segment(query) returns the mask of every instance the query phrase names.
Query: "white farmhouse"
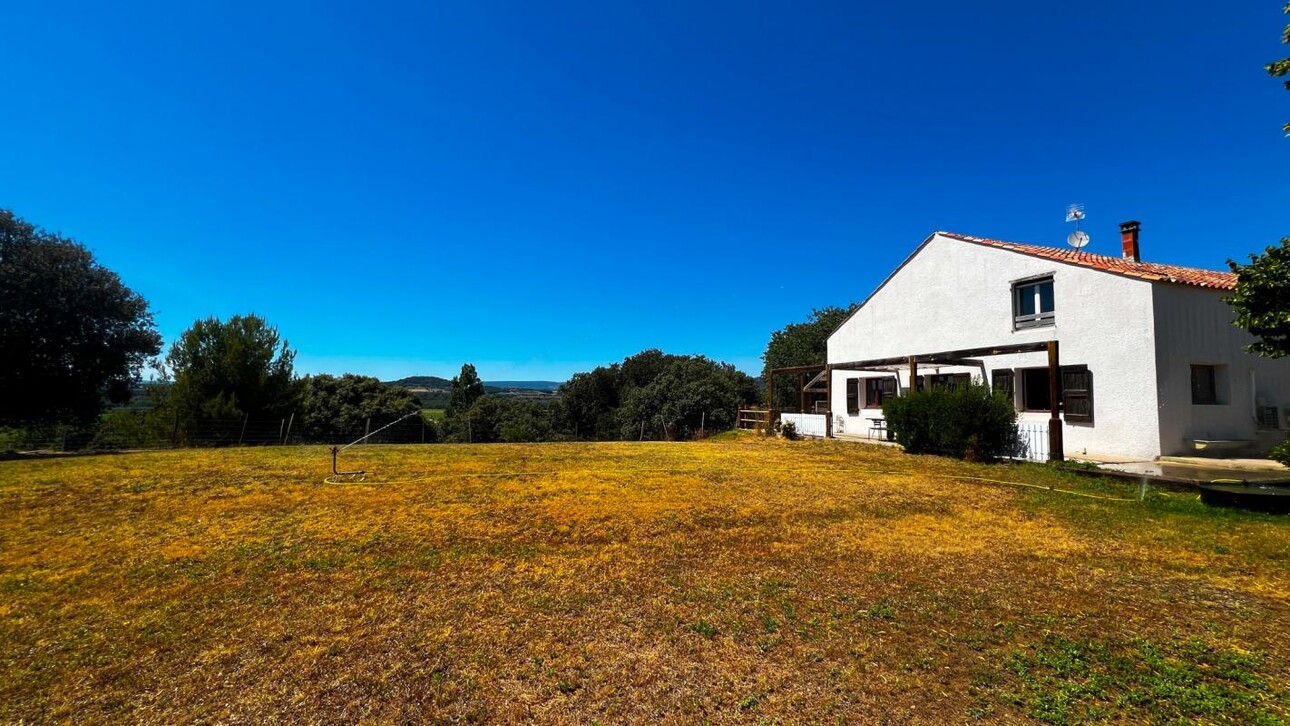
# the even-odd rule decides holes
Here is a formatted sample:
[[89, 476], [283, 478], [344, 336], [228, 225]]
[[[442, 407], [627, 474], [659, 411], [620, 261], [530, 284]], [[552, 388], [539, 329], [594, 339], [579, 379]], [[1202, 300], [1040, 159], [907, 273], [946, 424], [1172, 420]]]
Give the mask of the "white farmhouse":
[[[1267, 360], [1242, 351], [1251, 336], [1232, 325], [1233, 312], [1222, 298], [1234, 287], [1234, 274], [1140, 261], [1138, 222], [1126, 222], [1122, 226], [1123, 258], [938, 232], [928, 237], [828, 339], [829, 422], [834, 433], [865, 434], [881, 419], [881, 398], [912, 386], [922, 387], [972, 376], [1012, 393], [1021, 421], [1046, 426], [1057, 409], [1066, 454], [1138, 459], [1203, 452], [1258, 453], [1285, 439], [1290, 423], [1290, 360]], [[1060, 382], [1051, 386], [1047, 341], [1058, 341]]]

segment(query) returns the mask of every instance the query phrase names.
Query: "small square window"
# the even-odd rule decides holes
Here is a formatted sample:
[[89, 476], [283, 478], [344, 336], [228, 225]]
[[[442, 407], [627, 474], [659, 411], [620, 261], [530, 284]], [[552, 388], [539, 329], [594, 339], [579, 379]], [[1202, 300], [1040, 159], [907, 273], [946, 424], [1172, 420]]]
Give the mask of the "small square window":
[[1016, 283], [1013, 287], [1014, 329], [1021, 329], [1048, 326], [1053, 325], [1055, 308], [1053, 279], [1051, 277]]

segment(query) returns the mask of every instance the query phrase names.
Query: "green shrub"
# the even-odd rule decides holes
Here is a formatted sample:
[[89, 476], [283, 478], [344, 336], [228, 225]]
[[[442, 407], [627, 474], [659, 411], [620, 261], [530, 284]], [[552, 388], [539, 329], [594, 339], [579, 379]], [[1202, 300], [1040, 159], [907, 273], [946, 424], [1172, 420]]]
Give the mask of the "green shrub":
[[788, 440], [796, 440], [799, 438], [796, 425], [793, 421], [787, 421], [782, 423], [780, 432], [783, 437]]
[[1268, 454], [1269, 458], [1279, 462], [1286, 466], [1290, 466], [1290, 437], [1287, 440], [1274, 448]]
[[1016, 425], [1017, 415], [1012, 402], [1005, 397], [993, 395], [987, 386], [974, 383], [946, 388], [939, 387], [905, 396], [887, 398], [883, 404], [884, 415], [895, 440], [910, 453], [930, 453], [974, 460], [991, 460], [1013, 454], [1018, 446]]
[[0, 427], [0, 452], [12, 452], [24, 448], [26, 437], [25, 432], [21, 429], [5, 427]]

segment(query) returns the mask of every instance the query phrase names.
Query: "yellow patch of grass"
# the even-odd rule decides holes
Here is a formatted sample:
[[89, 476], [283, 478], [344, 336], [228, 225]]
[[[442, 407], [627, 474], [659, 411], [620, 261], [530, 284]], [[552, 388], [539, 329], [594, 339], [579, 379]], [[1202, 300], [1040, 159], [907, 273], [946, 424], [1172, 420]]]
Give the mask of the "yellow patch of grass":
[[[845, 442], [795, 442], [731, 437], [698, 443], [355, 447], [341, 463], [370, 471], [363, 482], [328, 484], [330, 461], [321, 447], [182, 451], [0, 463], [0, 722], [323, 722], [460, 721], [603, 723], [904, 720], [937, 724], [970, 718], [1080, 720], [1105, 710], [1131, 720], [1206, 718], [1207, 707], [1250, 718], [1284, 718], [1288, 649], [1276, 624], [1290, 615], [1290, 531], [1279, 518], [1204, 510], [1187, 494], [1155, 494], [1144, 504], [1087, 499], [954, 477], [1016, 481], [1121, 498], [1133, 490], [1036, 467], [971, 465]], [[1159, 658], [1194, 664], [1197, 673], [1168, 684], [1181, 706], [1148, 705], [1133, 689], [1161, 687]]]

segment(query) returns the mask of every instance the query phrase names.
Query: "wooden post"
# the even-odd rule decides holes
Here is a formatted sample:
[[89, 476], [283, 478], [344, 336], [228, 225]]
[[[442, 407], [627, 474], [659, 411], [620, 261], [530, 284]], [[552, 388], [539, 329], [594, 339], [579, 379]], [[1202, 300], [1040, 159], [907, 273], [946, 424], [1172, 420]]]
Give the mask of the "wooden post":
[[245, 415], [244, 422], [239, 435], [238, 446], [242, 445], [247, 425], [249, 421], [249, 413]]
[[831, 405], [832, 403], [831, 387], [832, 375], [832, 370], [831, 366], [826, 364], [825, 369], [826, 417], [826, 421], [825, 434], [826, 438], [833, 438], [834, 434], [833, 430], [832, 411]]
[[917, 386], [918, 366], [916, 357], [910, 355], [909, 360], [909, 368], [910, 384], [909, 388], [910, 394], [916, 393], [918, 389]]
[[806, 411], [805, 373], [799, 373], [799, 413], [806, 413]]
[[774, 406], [774, 374], [769, 372], [767, 373], [767, 410], [773, 410]]
[[1060, 397], [1061, 387], [1059, 353], [1058, 342], [1054, 340], [1047, 343], [1049, 382], [1049, 389], [1051, 412], [1049, 424], [1049, 461], [1056, 462], [1064, 461], [1064, 447], [1062, 423], [1060, 416]]

